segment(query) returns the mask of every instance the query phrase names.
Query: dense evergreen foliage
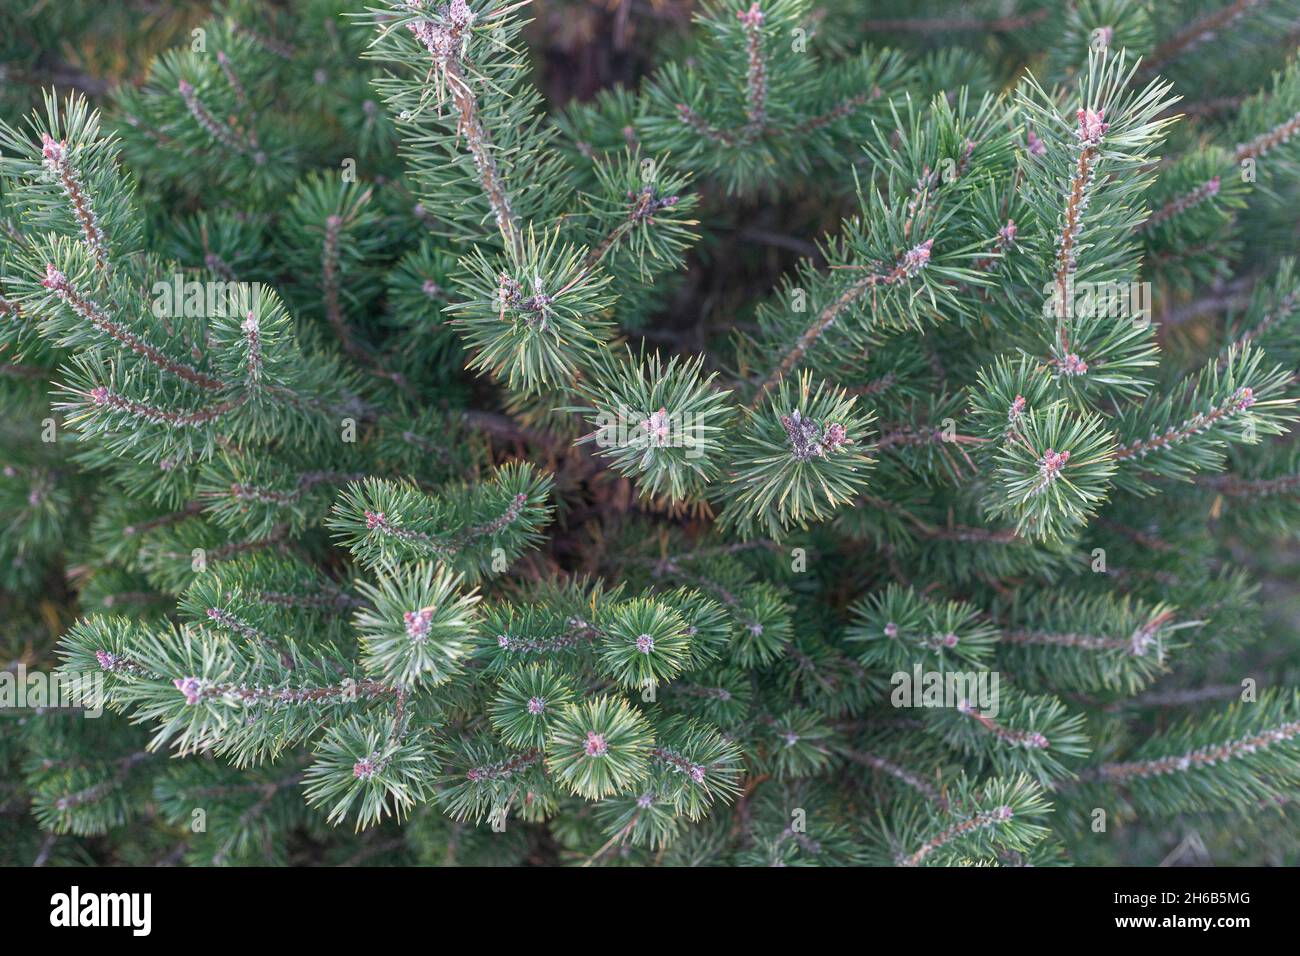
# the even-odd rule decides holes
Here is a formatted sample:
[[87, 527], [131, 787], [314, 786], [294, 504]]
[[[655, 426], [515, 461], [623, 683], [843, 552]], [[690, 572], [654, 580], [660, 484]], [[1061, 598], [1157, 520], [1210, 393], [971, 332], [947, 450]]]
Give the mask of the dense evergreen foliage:
[[0, 663], [0, 858], [9, 863], [839, 865], [1294, 864], [1300, 851], [1300, 692], [1293, 536], [1300, 527], [1298, 232], [1300, 109], [1296, 0], [857, 2], [850, 0], [536, 0], [234, 0], [214, 5], [0, 1]]

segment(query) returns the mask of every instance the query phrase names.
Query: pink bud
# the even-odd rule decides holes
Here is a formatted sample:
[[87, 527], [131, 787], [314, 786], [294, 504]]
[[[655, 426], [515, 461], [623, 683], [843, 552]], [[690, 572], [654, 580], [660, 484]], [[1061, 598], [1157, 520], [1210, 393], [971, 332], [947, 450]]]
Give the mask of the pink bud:
[[67, 281], [66, 276], [51, 263], [47, 263], [46, 270], [46, 278], [40, 283], [45, 287], [49, 289], [55, 289], [65, 286]]
[[52, 163], [60, 163], [66, 160], [67, 152], [66, 141], [56, 141], [46, 133], [42, 133], [42, 154], [44, 158]]
[[922, 269], [930, 260], [933, 240], [929, 239], [917, 245], [907, 252], [904, 257], [904, 269], [908, 275], [914, 275]]
[[1070, 453], [1066, 450], [1058, 453], [1049, 448], [1045, 454], [1039, 461], [1040, 471], [1043, 477], [1047, 481], [1053, 480], [1058, 476], [1070, 457]]
[[1070, 353], [1056, 363], [1063, 374], [1071, 376], [1081, 375], [1087, 373], [1088, 369], [1088, 364], [1075, 353]]
[[431, 621], [433, 613], [433, 608], [426, 608], [416, 611], [406, 612], [404, 616], [406, 631], [412, 641], [420, 643], [426, 640], [431, 627]]
[[833, 423], [827, 426], [823, 436], [822, 443], [827, 450], [833, 450], [852, 443], [847, 437], [847, 432], [843, 425], [837, 423]]
[[1009, 409], [1008, 414], [1008, 422], [1016, 422], [1024, 412], [1026, 407], [1026, 401], [1023, 396], [1018, 394]]
[[764, 21], [764, 15], [760, 8], [759, 3], [754, 2], [747, 11], [738, 11], [737, 14], [739, 20], [748, 27], [760, 27]]
[[1075, 135], [1083, 145], [1098, 146], [1110, 125], [1104, 121], [1105, 110], [1079, 109], [1077, 115], [1079, 125]]
[[174, 685], [185, 697], [187, 704], [192, 705], [196, 704], [201, 699], [203, 688], [201, 680], [195, 677], [176, 678], [173, 682]]

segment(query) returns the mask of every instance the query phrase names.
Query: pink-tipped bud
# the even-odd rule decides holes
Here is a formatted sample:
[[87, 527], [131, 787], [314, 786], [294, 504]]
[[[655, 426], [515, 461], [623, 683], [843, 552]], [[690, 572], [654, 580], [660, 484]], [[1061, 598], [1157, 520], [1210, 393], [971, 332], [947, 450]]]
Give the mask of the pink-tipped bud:
[[587, 756], [592, 757], [597, 757], [602, 756], [607, 753], [608, 746], [604, 736], [593, 732], [588, 732], [586, 742], [584, 749]]
[[61, 163], [67, 159], [67, 150], [66, 141], [56, 141], [46, 133], [42, 133], [42, 154], [44, 159], [51, 163]]
[[758, 27], [762, 25], [764, 21], [764, 15], [760, 8], [759, 3], [754, 2], [747, 11], [738, 11], [737, 14], [739, 20], [748, 27]]
[[1083, 145], [1094, 146], [1099, 145], [1110, 125], [1104, 121], [1105, 110], [1079, 109], [1077, 113], [1078, 125], [1076, 136]]
[[1042, 476], [1047, 481], [1053, 480], [1058, 476], [1070, 457], [1070, 452], [1064, 451], [1057, 453], [1049, 448], [1042, 458], [1038, 462]]
[[643, 424], [647, 434], [650, 444], [656, 447], [661, 447], [667, 444], [670, 433], [670, 422], [666, 408], [662, 408], [650, 414]]
[[823, 446], [828, 452], [853, 443], [847, 436], [846, 428], [838, 423], [832, 423], [826, 427], [822, 440]]
[[638, 652], [644, 655], [649, 655], [654, 649], [654, 641], [651, 635], [647, 634], [640, 634], [636, 640], [636, 648]]
[[462, 28], [472, 22], [473, 18], [473, 14], [465, 0], [452, 0], [449, 9], [448, 14], [451, 21], [454, 26]]
[[203, 682], [196, 677], [186, 677], [173, 680], [173, 684], [185, 697], [187, 704], [194, 705], [201, 699], [203, 690]]
[[527, 709], [529, 714], [535, 716], [541, 715], [545, 710], [546, 706], [546, 702], [543, 698], [537, 697], [531, 697], [527, 704]]
[[914, 276], [930, 262], [933, 240], [929, 239], [915, 246], [905, 254], [903, 264], [905, 272], [910, 276]]
[[412, 641], [420, 643], [426, 640], [431, 627], [433, 608], [426, 608], [416, 611], [405, 612], [404, 619], [406, 631]]
[[1070, 376], [1076, 376], [1086, 374], [1088, 370], [1088, 363], [1075, 353], [1070, 353], [1056, 363], [1062, 374]]
[[356, 762], [353, 769], [354, 777], [363, 780], [370, 780], [378, 771], [378, 767], [373, 754]]
[[67, 282], [66, 276], [52, 263], [47, 263], [46, 270], [46, 277], [42, 280], [41, 285], [48, 289], [59, 289], [65, 287]]

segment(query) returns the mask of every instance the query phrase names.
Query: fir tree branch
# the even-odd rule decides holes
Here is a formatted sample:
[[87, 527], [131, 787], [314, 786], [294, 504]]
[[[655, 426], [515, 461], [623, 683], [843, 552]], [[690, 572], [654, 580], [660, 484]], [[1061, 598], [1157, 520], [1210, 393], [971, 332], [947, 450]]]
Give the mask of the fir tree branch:
[[870, 33], [886, 33], [893, 32], [925, 34], [955, 32], [1018, 32], [1033, 26], [1049, 17], [1052, 12], [1047, 7], [1023, 13], [990, 18], [978, 18], [951, 16], [936, 18], [906, 18], [868, 19], [863, 24], [863, 28]]
[[993, 828], [1014, 818], [1012, 808], [1007, 805], [990, 810], [980, 811], [966, 819], [951, 825], [926, 841], [913, 853], [900, 856], [897, 861], [898, 866], [913, 867], [921, 865], [929, 856], [958, 839], [978, 831]]
[[1291, 138], [1300, 132], [1300, 111], [1266, 132], [1262, 133], [1248, 141], [1237, 145], [1234, 154], [1234, 161], [1238, 163], [1244, 160], [1260, 158], [1280, 146], [1289, 142]]
[[1213, 198], [1218, 194], [1220, 186], [1220, 176], [1215, 176], [1189, 192], [1171, 199], [1163, 206], [1146, 219], [1136, 230], [1139, 234], [1145, 233], [1173, 219], [1190, 209]]
[[222, 381], [190, 365], [171, 358], [160, 348], [144, 339], [113, 319], [94, 301], [76, 289], [65, 274], [57, 269], [52, 262], [46, 265], [46, 276], [40, 284], [50, 290], [93, 328], [145, 359], [162, 371], [171, 374], [203, 389], [216, 390], [225, 386]]
[[1088, 769], [1079, 775], [1081, 781], [1101, 780], [1113, 783], [1124, 783], [1131, 780], [1166, 776], [1219, 765], [1265, 751], [1277, 745], [1290, 743], [1300, 736], [1300, 721], [1288, 721], [1227, 742], [1207, 745], [1184, 753], [1148, 760], [1111, 763]]
[[1169, 63], [1181, 57], [1203, 43], [1215, 37], [1255, 7], [1267, 4], [1267, 0], [1235, 0], [1220, 9], [1209, 13], [1193, 21], [1155, 48], [1143, 64], [1143, 72], [1154, 73], [1160, 71]]
[[883, 757], [871, 753], [849, 750], [842, 754], [849, 759], [885, 773], [910, 787], [941, 808], [947, 809], [948, 801], [937, 789], [917, 774]]
[[932, 240], [926, 240], [903, 253], [892, 266], [887, 268], [880, 264], [854, 268], [866, 268], [868, 274], [850, 283], [835, 300], [821, 310], [813, 324], [806, 329], [795, 344], [782, 358], [772, 373], [762, 382], [750, 403], [750, 408], [757, 408], [768, 391], [780, 384], [802, 359], [805, 354], [835, 322], [845, 310], [878, 286], [892, 286], [899, 285], [917, 276], [930, 260]]
[[107, 238], [79, 176], [71, 161], [68, 145], [65, 140], [55, 141], [48, 133], [42, 133], [42, 153], [44, 166], [56, 178], [68, 200], [81, 227], [85, 243], [92, 253], [100, 270], [108, 271], [110, 267]]
[[755, 0], [747, 11], [739, 11], [737, 15], [744, 27], [747, 53], [746, 110], [748, 122], [745, 128], [745, 136], [750, 139], [763, 134], [767, 124], [767, 114], [766, 103], [768, 94], [767, 63], [763, 48], [762, 31], [764, 16], [759, 3]]
[[1004, 644], [1070, 648], [1092, 651], [1118, 650], [1134, 656], [1145, 656], [1156, 640], [1156, 636], [1161, 629], [1174, 622], [1175, 616], [1172, 611], [1162, 611], [1127, 636], [1113, 637], [1088, 633], [1070, 633], [1015, 629], [1003, 631], [1001, 639]]
[[[450, 95], [450, 101], [458, 116], [457, 132], [465, 137], [466, 145], [473, 157], [484, 192], [490, 204], [503, 240], [519, 261], [524, 260], [524, 241], [518, 218], [496, 159], [491, 137], [481, 118], [477, 99], [471, 86], [460, 51], [474, 18], [465, 0], [452, 0], [445, 23], [430, 19], [423, 19], [407, 24], [410, 30], [429, 52], [433, 60], [433, 68], [438, 74], [438, 95], [440, 102], [446, 90]], [[417, 13], [425, 9], [425, 0], [409, 0], [408, 6]], [[504, 10], [490, 13], [484, 17], [499, 16]]]
[[1249, 386], [1241, 386], [1227, 398], [1204, 413], [1199, 412], [1184, 420], [1181, 424], [1169, 426], [1163, 434], [1153, 435], [1147, 439], [1136, 439], [1116, 447], [1113, 457], [1119, 461], [1143, 458], [1151, 454], [1158, 453], [1203, 433], [1215, 426], [1230, 420], [1251, 408], [1255, 403], [1253, 391]]
[[255, 138], [248, 134], [241, 135], [225, 123], [213, 116], [202, 101], [193, 85], [187, 81], [181, 80], [178, 85], [178, 90], [189, 113], [211, 138], [236, 154], [249, 157], [257, 166], [265, 165], [268, 159], [266, 153], [257, 147]]
[[148, 423], [166, 426], [172, 428], [198, 428], [220, 418], [241, 406], [248, 399], [243, 396], [187, 411], [178, 411], [121, 396], [103, 385], [91, 389], [85, 396], [96, 406], [119, 412]]

